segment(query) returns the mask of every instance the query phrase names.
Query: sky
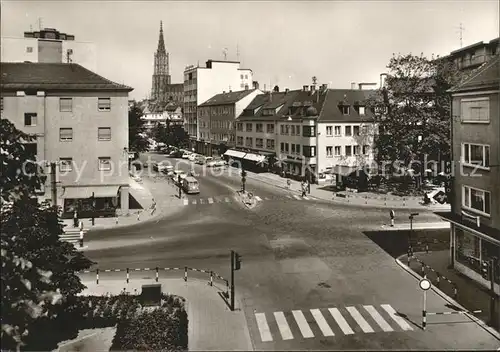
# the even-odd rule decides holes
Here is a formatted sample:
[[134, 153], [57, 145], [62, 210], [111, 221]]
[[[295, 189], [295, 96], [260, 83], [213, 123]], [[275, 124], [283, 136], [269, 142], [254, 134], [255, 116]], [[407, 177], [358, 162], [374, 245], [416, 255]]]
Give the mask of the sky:
[[184, 68], [188, 65], [204, 64], [208, 59], [224, 60], [223, 51], [227, 48], [227, 60], [237, 60], [237, 47], [242, 68], [251, 68], [261, 88], [277, 85], [281, 88], [297, 89], [307, 84], [312, 84], [311, 77], [316, 75], [319, 84], [326, 83], [332, 88], [350, 88], [351, 82], [379, 82], [379, 74], [384, 72], [393, 53], [435, 54], [443, 56], [460, 47], [460, 22], [465, 29], [462, 33], [463, 46], [499, 37], [499, 1], [467, 1], [199, 1], [43, 1], [1, 0], [1, 36], [23, 36], [23, 31], [39, 30], [39, 17], [43, 27], [55, 28], [63, 32], [75, 35], [75, 40], [95, 43], [97, 54], [97, 73], [111, 80], [134, 87], [130, 98], [143, 99], [150, 93], [153, 69], [153, 55], [157, 47], [160, 21], [163, 21], [166, 48], [170, 55], [170, 72], [173, 83], [182, 83]]

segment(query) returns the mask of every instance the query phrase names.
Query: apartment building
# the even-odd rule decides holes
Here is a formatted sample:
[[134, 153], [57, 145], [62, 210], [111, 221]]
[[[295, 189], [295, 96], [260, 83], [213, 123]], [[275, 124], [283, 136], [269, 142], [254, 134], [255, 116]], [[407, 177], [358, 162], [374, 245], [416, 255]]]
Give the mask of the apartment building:
[[369, 133], [373, 133], [373, 123], [371, 123], [371, 113], [365, 110], [364, 102], [371, 92], [366, 90], [355, 90], [329, 89], [324, 84], [318, 89], [314, 86], [303, 86], [302, 90], [275, 92], [258, 95], [249, 105], [238, 119], [236, 127], [236, 149], [247, 152], [243, 159], [253, 160], [259, 164], [263, 158], [275, 155], [285, 172], [292, 174], [306, 176], [311, 182], [315, 182], [325, 173], [336, 173], [335, 165], [351, 167], [351, 172], [364, 163], [373, 160], [373, 136], [369, 137]]
[[170, 103], [164, 108], [162, 112], [155, 112], [145, 111], [141, 119], [144, 120], [144, 127], [150, 130], [156, 126], [159, 123], [164, 125], [168, 124], [173, 125], [179, 125], [184, 126], [184, 121], [181, 106], [174, 103]]
[[452, 62], [456, 67], [458, 69], [465, 72], [476, 69], [496, 55], [500, 53], [500, 37], [487, 42], [478, 42], [468, 46], [452, 51], [450, 54], [440, 58], [437, 60], [442, 60]]
[[204, 143], [200, 141], [197, 108], [198, 106], [217, 94], [226, 92], [252, 89], [253, 79], [253, 70], [240, 68], [240, 63], [233, 61], [227, 61], [207, 60], [205, 67], [195, 66], [187, 66], [184, 72], [184, 109], [185, 129], [190, 136], [191, 140], [191, 147], [200, 153], [203, 149]]
[[[259, 90], [252, 89], [218, 94], [209, 99], [204, 103], [198, 106], [198, 120], [200, 137], [201, 153], [205, 155], [223, 154], [226, 149], [235, 146], [235, 120], [255, 97], [262, 92]], [[224, 150], [220, 150], [221, 144], [223, 147]]]
[[45, 63], [76, 63], [86, 68], [91, 71], [95, 72], [97, 63], [95, 43], [76, 41], [74, 35], [60, 32], [56, 29], [52, 28], [46, 28], [39, 31], [34, 31], [24, 32], [24, 37], [1, 37], [1, 62], [22, 62]]
[[453, 163], [451, 188], [452, 188], [451, 212], [436, 213], [451, 223], [450, 241], [451, 245], [451, 264], [460, 272], [486, 287], [491, 288], [488, 274], [491, 259], [495, 259], [495, 292], [500, 295], [500, 263], [498, 259], [500, 251], [500, 110], [499, 68], [500, 59], [498, 55], [474, 72], [461, 84], [451, 89], [452, 99], [452, 147]]
[[[114, 215], [117, 211], [128, 212], [129, 202], [128, 167], [128, 95], [132, 88], [112, 82], [77, 64], [51, 63], [1, 63], [2, 79], [1, 83], [2, 117], [11, 120], [19, 130], [36, 137], [36, 142], [31, 145], [46, 175], [50, 174], [48, 162], [57, 162], [57, 204], [63, 206], [63, 216], [71, 216], [74, 209], [79, 210], [80, 218], [92, 216], [94, 206], [98, 215]], [[46, 199], [51, 197], [50, 180], [49, 176], [44, 187]], [[93, 194], [95, 198], [95, 205], [89, 199]]]

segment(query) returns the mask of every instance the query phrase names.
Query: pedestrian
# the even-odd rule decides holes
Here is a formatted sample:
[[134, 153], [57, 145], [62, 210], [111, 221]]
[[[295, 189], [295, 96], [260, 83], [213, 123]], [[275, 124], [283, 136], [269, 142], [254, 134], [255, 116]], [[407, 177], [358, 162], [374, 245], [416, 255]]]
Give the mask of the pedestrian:
[[290, 189], [291, 187], [291, 180], [289, 179], [287, 179], [287, 189]]
[[395, 214], [394, 210], [391, 209], [390, 214], [391, 225], [389, 226], [394, 227]]
[[78, 227], [78, 214], [76, 209], [74, 209], [73, 220], [74, 224], [73, 222], [74, 228], [76, 228]]
[[156, 210], [156, 202], [154, 198], [152, 200], [151, 211], [151, 215], [153, 215]]
[[305, 197], [307, 192], [307, 188], [305, 187], [307, 187], [305, 181], [302, 181], [301, 185], [302, 191], [302, 197]]

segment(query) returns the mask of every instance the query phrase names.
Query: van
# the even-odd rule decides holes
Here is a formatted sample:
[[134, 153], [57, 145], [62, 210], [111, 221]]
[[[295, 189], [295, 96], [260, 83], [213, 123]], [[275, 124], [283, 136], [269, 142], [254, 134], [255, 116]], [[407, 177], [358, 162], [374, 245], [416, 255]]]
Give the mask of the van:
[[182, 187], [184, 191], [188, 194], [195, 194], [200, 193], [198, 181], [194, 177], [190, 176], [188, 176], [183, 179], [182, 183]]

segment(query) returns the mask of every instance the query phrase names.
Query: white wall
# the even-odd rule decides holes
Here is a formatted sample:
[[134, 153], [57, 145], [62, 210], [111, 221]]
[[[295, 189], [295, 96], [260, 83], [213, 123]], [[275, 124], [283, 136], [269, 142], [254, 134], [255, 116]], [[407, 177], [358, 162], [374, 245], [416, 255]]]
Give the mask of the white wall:
[[73, 63], [77, 63], [86, 68], [94, 72], [98, 71], [97, 70], [97, 61], [96, 48], [95, 44], [90, 42], [68, 41], [62, 41], [62, 56], [63, 54], [62, 62], [67, 62], [66, 58], [66, 54], [68, 49], [72, 49], [73, 53], [71, 57]]
[[[27, 61], [34, 62], [38, 62], [38, 40], [35, 38], [7, 37], [1, 37], [1, 55], [0, 62], [22, 62]], [[27, 47], [32, 47], [32, 52], [30, 53], [27, 52]]]

